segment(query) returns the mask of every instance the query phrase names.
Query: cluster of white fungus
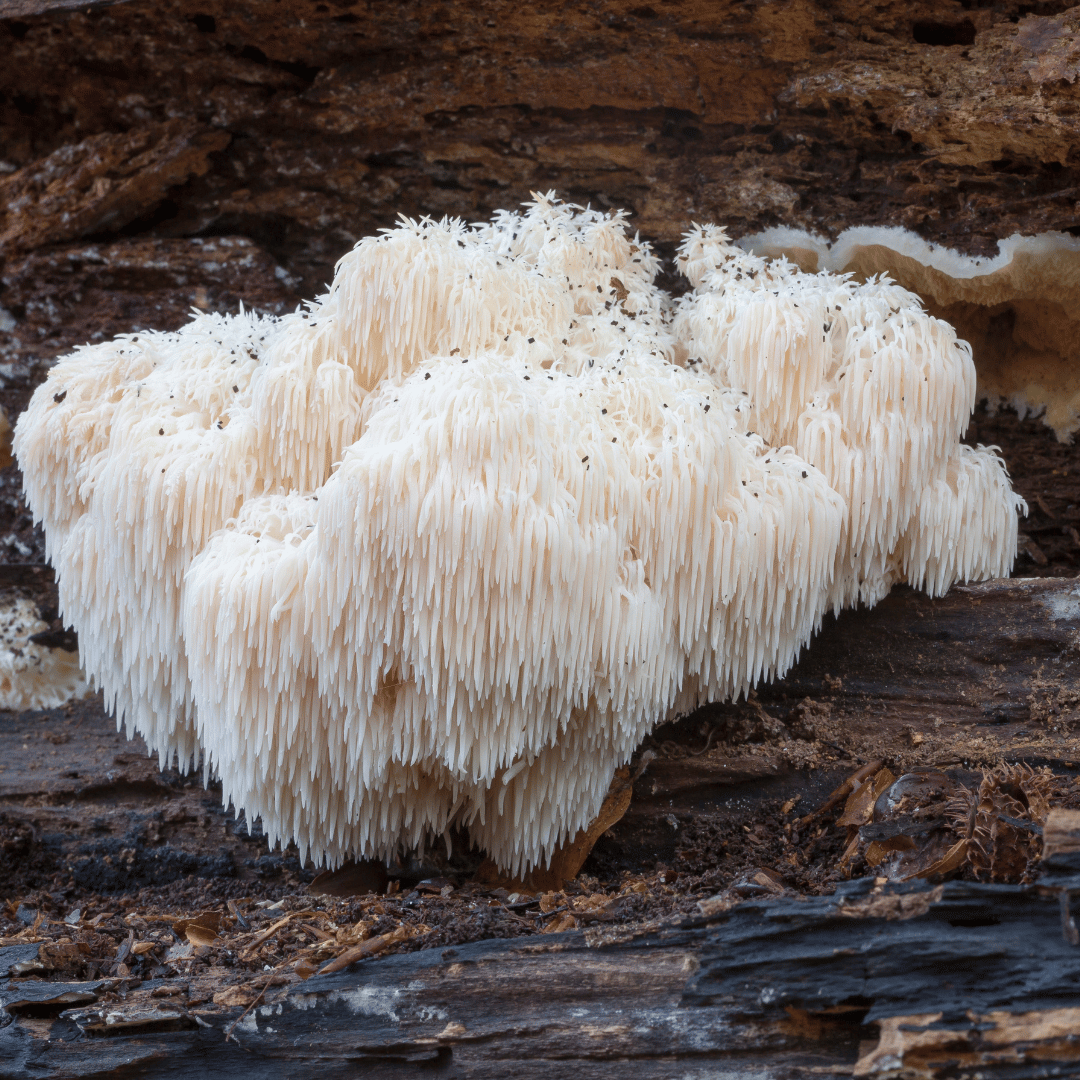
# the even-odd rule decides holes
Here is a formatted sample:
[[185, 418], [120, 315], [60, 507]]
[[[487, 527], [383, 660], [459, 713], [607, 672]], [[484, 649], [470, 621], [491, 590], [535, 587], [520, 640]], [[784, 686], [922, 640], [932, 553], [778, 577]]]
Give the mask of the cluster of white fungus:
[[37, 606], [28, 598], [15, 598], [0, 604], [0, 710], [48, 709], [58, 707], [73, 699], [86, 696], [89, 688], [76, 651], [44, 646], [30, 640], [33, 636], [48, 630], [50, 625], [41, 619]]
[[81, 349], [58, 363], [18, 424], [15, 443], [31, 508], [44, 523], [65, 616], [79, 631], [84, 663], [119, 716], [163, 759], [204, 760], [222, 779], [225, 798], [279, 839], [333, 866], [349, 856], [386, 856], [462, 827], [507, 872], [524, 873], [595, 818], [614, 773], [656, 723], [706, 700], [725, 700], [788, 668], [830, 608], [878, 600], [895, 580], [942, 592], [952, 581], [1007, 572], [1015, 551], [1017, 499], [995, 454], [958, 445], [976, 392], [968, 348], [910, 294], [882, 280], [863, 285], [743, 254], [715, 227], [689, 233], [679, 260], [694, 289], [676, 302], [654, 285], [657, 261], [646, 244], [628, 235], [622, 215], [581, 210], [547, 197], [485, 225], [408, 220], [343, 257], [327, 295], [284, 319], [200, 315], [176, 333], [147, 333]]

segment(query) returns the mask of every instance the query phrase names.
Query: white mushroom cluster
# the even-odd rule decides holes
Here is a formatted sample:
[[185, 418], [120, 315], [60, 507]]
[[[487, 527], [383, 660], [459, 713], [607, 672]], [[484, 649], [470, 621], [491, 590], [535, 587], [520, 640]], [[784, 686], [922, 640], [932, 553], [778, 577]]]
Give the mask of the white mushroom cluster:
[[896, 580], [942, 592], [952, 581], [1007, 572], [1015, 552], [1018, 500], [996, 455], [958, 444], [976, 392], [969, 350], [910, 294], [888, 283], [803, 273], [732, 248], [719, 228], [694, 229], [679, 257], [693, 290], [676, 302], [654, 284], [658, 261], [618, 215], [580, 210], [547, 197], [485, 225], [407, 220], [343, 257], [327, 295], [287, 318], [199, 315], [177, 333], [144, 333], [81, 349], [58, 363], [18, 423], [15, 442], [30, 506], [44, 525], [66, 618], [78, 629], [84, 664], [121, 720], [165, 760], [203, 760], [222, 779], [225, 800], [262, 820], [265, 833], [329, 865], [430, 842], [458, 824], [508, 873], [539, 865], [596, 816], [614, 773], [654, 725], [703, 701], [729, 699], [788, 668], [829, 609], [879, 599]]

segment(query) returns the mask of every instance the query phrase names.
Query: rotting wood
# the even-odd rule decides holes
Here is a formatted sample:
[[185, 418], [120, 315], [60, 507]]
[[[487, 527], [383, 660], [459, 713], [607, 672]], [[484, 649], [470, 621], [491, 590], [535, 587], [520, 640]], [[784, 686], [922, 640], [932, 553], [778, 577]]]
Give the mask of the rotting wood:
[[[758, 690], [754, 702], [706, 707], [678, 724], [661, 727], [643, 744], [659, 754], [635, 784], [634, 798], [624, 818], [599, 842], [594, 858], [616, 867], [662, 862], [677, 868], [682, 850], [695, 847], [691, 838], [713, 822], [711, 836], [740, 825], [748, 800], [772, 803], [802, 794], [803, 821], [854, 768], [885, 760], [894, 773], [920, 765], [970, 772], [1006, 761], [1050, 765], [1073, 776], [1080, 768], [1080, 585], [1073, 579], [1014, 579], [955, 588], [937, 601], [908, 589], [896, 589], [874, 609], [847, 612], [829, 621], [788, 676]], [[713, 727], [727, 734], [697, 757], [693, 740], [703, 745]], [[808, 720], [807, 700], [817, 709]]]
[[[15, 1078], [98, 1075], [125, 1062], [146, 1077], [177, 1077], [196, 1060], [213, 1060], [206, 1075], [278, 1077], [317, 1061], [321, 1076], [404, 1076], [438, 1065], [446, 1076], [502, 1077], [529, 1063], [529, 1076], [617, 1077], [632, 1060], [636, 1076], [671, 1077], [674, 1062], [694, 1075], [759, 1076], [766, 1061], [772, 1075], [849, 1076], [858, 1059], [858, 1075], [889, 1075], [884, 1063], [897, 1052], [925, 1077], [951, 1076], [944, 1033], [953, 1032], [987, 1076], [1032, 1077], [1053, 1063], [1063, 1069], [1079, 1060], [1075, 1040], [1065, 1036], [1080, 976], [1080, 950], [1062, 941], [1057, 896], [1080, 878], [1051, 869], [1038, 888], [967, 883], [883, 887], [870, 879], [847, 883], [832, 897], [745, 902], [710, 919], [690, 919], [629, 940], [606, 941], [599, 930], [510, 943], [493, 941], [376, 959], [267, 994], [233, 1032], [239, 1047], [224, 1044], [224, 1031], [244, 1010], [209, 1013], [169, 1006], [158, 1016], [148, 1010], [153, 983], [108, 995], [108, 984], [91, 984], [69, 991], [105, 1001], [73, 1006], [59, 999], [64, 985], [37, 984], [31, 997], [15, 982], [0, 984], [12, 1021], [0, 1034], [0, 1076]], [[858, 1052], [877, 1025], [881, 1041]], [[25, 1020], [49, 1021], [32, 1031]]]
[[[707, 707], [678, 725], [659, 729], [649, 741], [658, 754], [637, 779], [629, 810], [600, 840], [594, 857], [623, 868], [678, 864], [688, 825], [706, 819], [737, 829], [748, 817], [747, 799], [780, 802], [801, 794], [807, 812], [821, 803], [836, 784], [864, 762], [889, 759], [891, 768], [926, 765], [978, 768], [1010, 759], [1055, 765], [1059, 772], [1079, 769], [1080, 704], [1073, 700], [1080, 657], [1080, 592], [1072, 580], [1011, 580], [958, 588], [939, 601], [899, 589], [873, 610], [846, 613], [825, 628], [787, 678], [760, 690], [756, 702]], [[139, 740], [129, 744], [93, 698], [75, 707], [40, 713], [0, 715], [0, 812], [9, 831], [27, 830], [26, 848], [8, 855], [6, 873], [18, 872], [18, 860], [46, 859], [69, 867], [78, 889], [112, 891], [192, 873], [236, 875], [263, 858], [261, 842], [227, 816], [197, 776], [183, 780], [142, 755]], [[762, 711], [774, 724], [751, 741], [714, 739], [704, 755], [695, 754], [709, 736], [696, 734], [703, 725], [724, 731], [755, 722]], [[799, 739], [791, 714], [810, 694], [827, 709]], [[909, 727], [925, 734], [918, 746], [912, 745]]]

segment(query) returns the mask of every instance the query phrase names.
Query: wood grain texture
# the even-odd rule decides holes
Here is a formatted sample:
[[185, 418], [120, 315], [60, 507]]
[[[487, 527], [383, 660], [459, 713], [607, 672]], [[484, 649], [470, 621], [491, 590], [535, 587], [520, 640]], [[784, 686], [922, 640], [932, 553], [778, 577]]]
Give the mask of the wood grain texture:
[[[643, 234], [669, 250], [691, 219], [726, 222], [736, 236], [781, 223], [832, 235], [854, 224], [904, 225], [934, 240], [982, 254], [1010, 233], [1073, 228], [1080, 180], [1076, 155], [1078, 84], [1063, 44], [1076, 29], [1060, 5], [1042, 5], [1037, 15], [1016, 2], [974, 7], [960, 3], [783, 0], [768, 4], [677, 2], [651, 5], [541, 3], [526, 9], [508, 2], [420, 4], [239, 0], [141, 0], [108, 6], [7, 0], [1, 11], [7, 61], [0, 75], [0, 157], [15, 170], [4, 181], [24, 188], [56, 152], [104, 143], [115, 152], [130, 144], [131, 193], [158, 194], [141, 227], [166, 236], [242, 233], [264, 245], [304, 278], [306, 295], [322, 286], [335, 259], [358, 238], [404, 213], [484, 217], [548, 188], [593, 205], [626, 207]], [[177, 118], [227, 142], [202, 165], [174, 147], [142, 166], [137, 148]], [[83, 233], [98, 217], [87, 208], [67, 229]]]
[[[1074, 875], [1037, 888], [956, 883], [882, 888], [868, 878], [842, 887], [834, 897], [744, 903], [711, 920], [689, 921], [626, 941], [609, 942], [577, 932], [524, 943], [491, 942], [376, 959], [271, 995], [237, 1025], [234, 1042], [223, 1035], [242, 1010], [205, 1017], [169, 1012], [170, 1032], [157, 1031], [144, 1003], [113, 998], [109, 1025], [94, 1006], [51, 1007], [52, 1023], [32, 1031], [20, 1019], [51, 1012], [44, 1002], [64, 988], [37, 986], [30, 998], [16, 980], [0, 984], [0, 996], [16, 1019], [0, 1032], [0, 1075], [11, 1078], [107, 1075], [178, 1077], [198, 1066], [207, 1076], [284, 1077], [317, 1068], [326, 1077], [420, 1075], [435, 1067], [445, 1077], [562, 1076], [680, 1076], [779, 1077], [851, 1075], [862, 1036], [872, 1035], [874, 1022], [916, 1015], [953, 1028], [956, 1039], [991, 1042], [964, 1018], [989, 1015], [1010, 1031], [1008, 1069], [984, 1076], [1037, 1076], [1040, 1066], [1076, 1064], [1077, 1050], [1071, 1039], [1025, 1052], [1024, 1041], [1053, 1011], [1072, 1006], [1080, 973], [1080, 949], [1065, 947], [1060, 926], [1059, 890], [1080, 884]], [[77, 990], [105, 995], [108, 986], [88, 984]], [[115, 1030], [115, 1034], [81, 1034], [86, 1030]]]

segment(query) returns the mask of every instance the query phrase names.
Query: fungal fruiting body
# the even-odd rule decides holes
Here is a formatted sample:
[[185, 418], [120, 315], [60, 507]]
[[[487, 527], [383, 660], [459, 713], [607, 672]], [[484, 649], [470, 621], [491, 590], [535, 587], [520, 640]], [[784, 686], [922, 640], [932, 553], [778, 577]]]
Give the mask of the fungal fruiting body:
[[900, 227], [858, 226], [843, 230], [831, 243], [821, 236], [782, 226], [740, 239], [739, 245], [759, 255], [788, 257], [804, 269], [854, 273], [859, 278], [883, 274], [919, 294], [931, 312], [955, 326], [976, 350], [979, 399], [985, 399], [992, 410], [1008, 403], [1022, 418], [1029, 412], [1040, 416], [1062, 442], [1071, 442], [1080, 421], [1080, 238], [1059, 231], [1000, 239], [995, 256], [966, 255], [932, 243]]
[[726, 700], [787, 669], [829, 609], [878, 600], [895, 580], [942, 592], [952, 581], [1007, 572], [1015, 551], [1018, 499], [993, 451], [958, 444], [976, 393], [970, 353], [948, 326], [926, 315], [914, 296], [882, 280], [862, 284], [742, 253], [711, 226], [690, 232], [679, 257], [693, 290], [675, 302], [653, 284], [658, 261], [616, 215], [578, 209], [547, 197], [485, 225], [406, 220], [343, 257], [327, 295], [284, 319], [200, 314], [176, 333], [145, 333], [82, 349], [59, 361], [19, 422], [15, 442], [30, 505], [44, 524], [66, 618], [78, 628], [85, 665], [118, 715], [164, 760], [204, 755], [229, 800], [268, 833], [333, 866], [349, 856], [384, 856], [462, 827], [504, 870], [521, 874], [594, 819], [616, 770], [657, 722], [706, 700]]
[[42, 645], [32, 640], [34, 636], [49, 630], [49, 624], [42, 620], [36, 605], [25, 597], [0, 605], [0, 710], [51, 709], [88, 694], [89, 689], [76, 651]]

